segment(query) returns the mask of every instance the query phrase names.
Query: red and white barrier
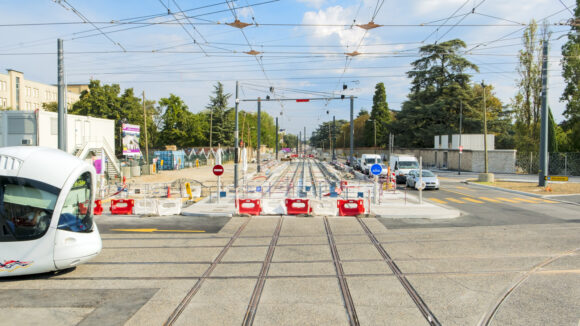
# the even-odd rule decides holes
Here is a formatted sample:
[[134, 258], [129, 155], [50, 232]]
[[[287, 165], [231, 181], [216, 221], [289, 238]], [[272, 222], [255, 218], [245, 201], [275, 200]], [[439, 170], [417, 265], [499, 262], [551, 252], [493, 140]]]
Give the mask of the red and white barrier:
[[339, 216], [355, 216], [360, 215], [365, 213], [364, 203], [364, 199], [351, 200], [353, 199], [348, 199], [344, 200], [340, 199], [336, 201], [339, 213]]
[[308, 199], [286, 199], [285, 202], [286, 209], [286, 213], [289, 215], [307, 215], [311, 213], [312, 213], [312, 207], [311, 207]]

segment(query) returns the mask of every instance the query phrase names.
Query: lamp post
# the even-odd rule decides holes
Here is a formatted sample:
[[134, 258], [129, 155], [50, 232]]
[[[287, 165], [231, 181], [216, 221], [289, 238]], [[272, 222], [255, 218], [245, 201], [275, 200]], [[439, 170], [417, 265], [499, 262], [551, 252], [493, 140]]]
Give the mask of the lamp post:
[[486, 93], [484, 81], [483, 80], [481, 84], [483, 93], [483, 109], [484, 131], [484, 173], [479, 173], [479, 181], [484, 182], [494, 182], [494, 175], [488, 172], [488, 161], [487, 138], [487, 125], [486, 100], [485, 93]]

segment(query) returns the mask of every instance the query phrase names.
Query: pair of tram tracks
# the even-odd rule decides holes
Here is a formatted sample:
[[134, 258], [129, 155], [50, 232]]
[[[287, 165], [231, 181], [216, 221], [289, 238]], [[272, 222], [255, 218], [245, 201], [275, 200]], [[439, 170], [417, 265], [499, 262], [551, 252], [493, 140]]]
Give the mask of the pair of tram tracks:
[[422, 314], [430, 325], [441, 325], [433, 313], [403, 273], [366, 224], [361, 218], [357, 218], [357, 220], [373, 244], [398, 280], [414, 302]]
[[196, 295], [203, 284], [207, 278], [208, 278], [218, 265], [236, 240], [251, 220], [249, 217], [238, 229], [230, 239], [228, 243], [224, 247], [208, 268], [189, 291], [163, 325], [169, 326], [174, 324], [183, 312], [187, 305], [191, 302], [192, 298]]

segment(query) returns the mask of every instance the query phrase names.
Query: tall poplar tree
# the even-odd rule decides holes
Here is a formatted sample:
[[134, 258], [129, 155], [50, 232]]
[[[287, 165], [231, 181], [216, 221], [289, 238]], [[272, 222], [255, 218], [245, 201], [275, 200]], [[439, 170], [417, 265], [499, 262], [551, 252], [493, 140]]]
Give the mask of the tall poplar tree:
[[568, 142], [570, 151], [580, 151], [580, 0], [576, 0], [575, 18], [571, 22], [571, 30], [568, 36], [568, 40], [562, 48], [562, 57], [563, 75], [566, 85], [563, 93], [560, 100], [566, 102], [566, 107], [564, 114], [565, 120], [562, 125], [564, 130], [569, 136]]

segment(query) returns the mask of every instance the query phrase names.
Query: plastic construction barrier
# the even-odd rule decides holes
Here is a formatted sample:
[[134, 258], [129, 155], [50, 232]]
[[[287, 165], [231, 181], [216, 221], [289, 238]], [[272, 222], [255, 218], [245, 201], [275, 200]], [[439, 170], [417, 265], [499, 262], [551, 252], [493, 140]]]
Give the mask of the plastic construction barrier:
[[261, 204], [261, 200], [259, 199], [238, 199], [237, 202], [237, 206], [240, 214], [259, 215], [260, 215], [262, 209]]
[[95, 200], [94, 215], [102, 215], [103, 209], [102, 205], [102, 201], [100, 200]]
[[339, 210], [339, 216], [355, 216], [359, 215], [364, 214], [365, 210], [364, 205], [364, 199], [351, 200], [353, 199], [345, 200], [341, 200], [340, 198], [337, 202], [338, 212]]
[[111, 206], [110, 208], [111, 214], [116, 215], [131, 215], [133, 210], [134, 204], [134, 200], [132, 199], [112, 199], [111, 202]]
[[163, 216], [176, 215], [180, 215], [181, 213], [181, 208], [182, 204], [180, 198], [171, 198], [165, 199], [161, 198], [157, 200], [158, 205], [157, 206], [157, 211], [158, 215]]
[[289, 215], [293, 215], [308, 214], [312, 213], [312, 208], [309, 203], [309, 199], [286, 199], [285, 204], [288, 216]]
[[134, 201], [133, 214], [138, 215], [158, 215], [158, 211], [157, 208], [158, 204], [156, 199], [152, 199], [148, 198], [146, 199], [137, 199]]

